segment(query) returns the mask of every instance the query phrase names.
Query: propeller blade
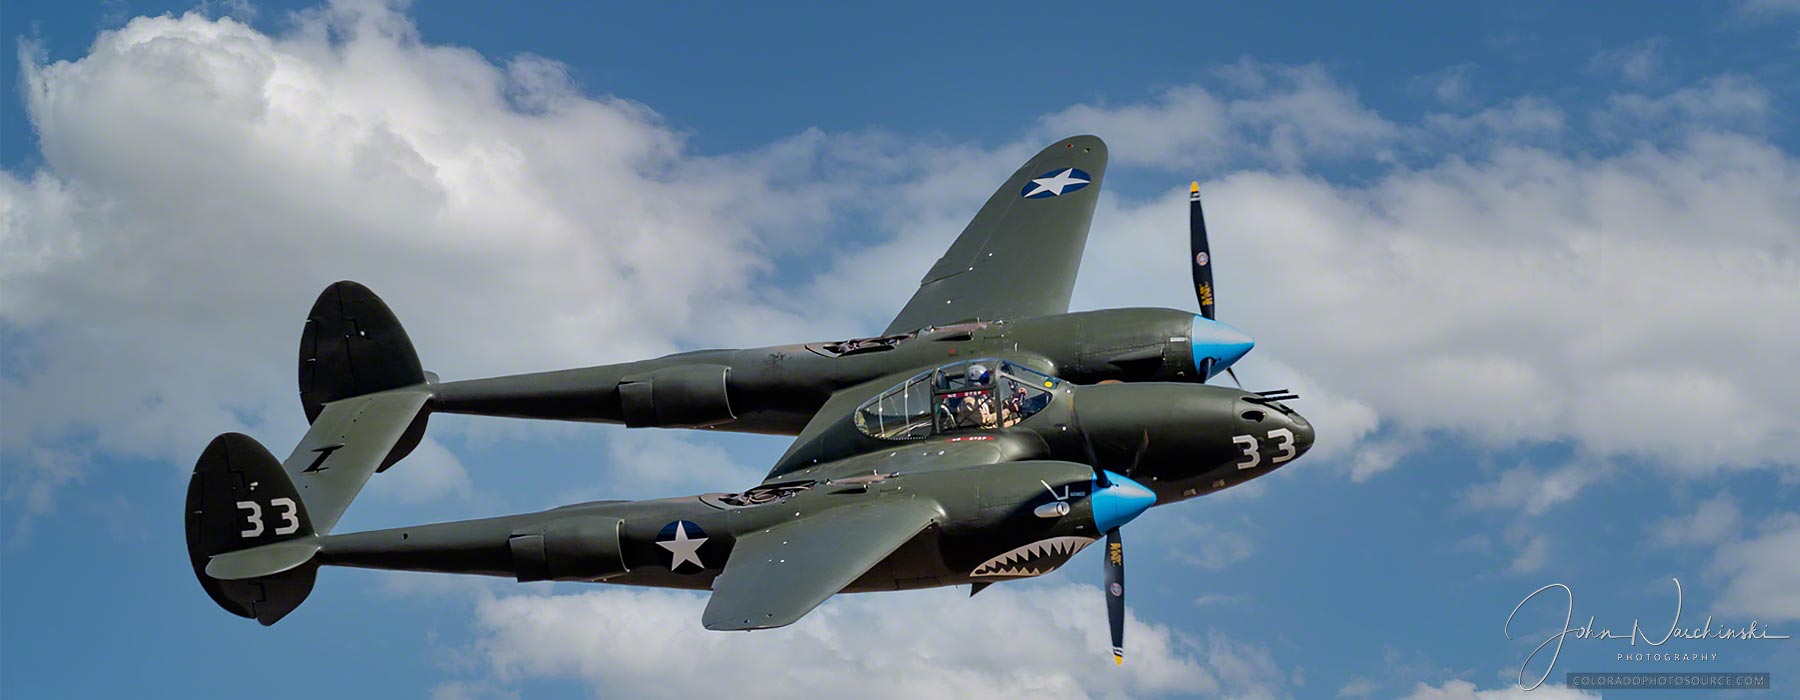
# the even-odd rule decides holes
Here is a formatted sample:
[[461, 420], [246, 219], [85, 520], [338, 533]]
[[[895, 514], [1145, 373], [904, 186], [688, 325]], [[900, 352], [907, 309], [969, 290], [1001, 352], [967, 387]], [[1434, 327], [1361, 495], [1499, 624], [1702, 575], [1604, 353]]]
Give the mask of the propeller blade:
[[1237, 377], [1233, 368], [1227, 366], [1226, 370], [1228, 374], [1241, 391], [1243, 388], [1243, 384]]
[[1071, 396], [1070, 405], [1070, 417], [1071, 423], [1082, 442], [1087, 458], [1087, 462], [1094, 472], [1094, 481], [1097, 488], [1104, 489], [1111, 485], [1110, 479], [1106, 475], [1106, 471], [1101, 467], [1091, 440], [1081, 425], [1075, 403]]
[[1138, 448], [1132, 460], [1124, 474], [1128, 477], [1133, 476], [1137, 467], [1145, 454], [1149, 446], [1149, 436], [1147, 430], [1142, 433], [1142, 439]]
[[1197, 180], [1190, 187], [1190, 263], [1192, 267], [1192, 277], [1201, 313], [1205, 319], [1215, 320], [1213, 277], [1208, 238]]
[[1112, 651], [1116, 665], [1123, 665], [1124, 649], [1123, 643], [1125, 615], [1124, 594], [1124, 570], [1122, 540], [1120, 528], [1115, 528], [1107, 532], [1105, 564], [1105, 583], [1107, 595], [1107, 605]]

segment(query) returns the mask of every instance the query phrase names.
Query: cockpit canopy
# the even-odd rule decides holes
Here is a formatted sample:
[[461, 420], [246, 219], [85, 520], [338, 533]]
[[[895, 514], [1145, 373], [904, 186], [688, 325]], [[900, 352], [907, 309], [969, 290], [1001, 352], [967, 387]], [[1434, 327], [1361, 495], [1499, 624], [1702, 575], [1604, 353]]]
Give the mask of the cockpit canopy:
[[958, 362], [921, 373], [860, 406], [854, 414], [855, 425], [867, 436], [891, 440], [919, 439], [935, 434], [974, 430], [990, 430], [1009, 427], [1040, 411], [1052, 401], [1060, 380], [1009, 361], [987, 358]]

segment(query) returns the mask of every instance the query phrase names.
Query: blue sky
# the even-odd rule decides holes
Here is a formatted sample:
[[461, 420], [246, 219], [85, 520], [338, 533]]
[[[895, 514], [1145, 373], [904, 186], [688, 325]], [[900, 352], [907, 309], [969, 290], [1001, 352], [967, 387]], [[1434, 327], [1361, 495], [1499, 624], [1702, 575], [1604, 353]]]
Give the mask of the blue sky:
[[[1800, 7], [1766, 0], [1726, 5], [1557, 4], [1118, 8], [1053, 3], [966, 8], [379, 5], [5, 4], [0, 25], [16, 41], [0, 129], [0, 694], [10, 697], [376, 694], [439, 697], [682, 697], [727, 686], [760, 695], [1412, 698], [1570, 698], [1563, 671], [1770, 670], [1791, 691], [1800, 641], [1685, 642], [1679, 651], [1720, 656], [1681, 667], [1617, 660], [1623, 642], [1569, 641], [1546, 688], [1517, 689], [1518, 665], [1557, 620], [1550, 605], [1521, 611], [1522, 639], [1501, 635], [1508, 611], [1539, 586], [1562, 582], [1602, 625], [1666, 624], [1681, 580], [1684, 619], [1800, 629], [1799, 380], [1792, 371], [1800, 312], [1800, 167], [1790, 113], [1800, 95]], [[695, 595], [330, 569], [304, 608], [269, 630], [218, 611], [191, 579], [176, 515], [193, 458], [213, 433], [245, 429], [281, 454], [305, 429], [292, 389], [292, 340], [316, 290], [341, 277], [368, 282], [405, 320], [427, 365], [448, 379], [616, 361], [685, 349], [833, 338], [878, 330], [995, 184], [1048, 140], [1083, 131], [1107, 138], [1114, 154], [1074, 306], [1189, 306], [1180, 265], [1186, 180], [1204, 180], [1218, 250], [1221, 315], [1261, 341], [1239, 369], [1252, 388], [1296, 387], [1322, 441], [1303, 462], [1243, 489], [1150, 512], [1133, 529], [1132, 663], [1119, 672], [1106, 659], [1097, 555], [1082, 555], [1063, 572], [968, 598], [957, 590], [837, 598], [795, 629], [743, 636], [701, 632]], [[736, 488], [762, 474], [786, 440], [438, 417], [421, 452], [372, 483], [339, 531], [516, 512], [600, 497], [647, 497]]]

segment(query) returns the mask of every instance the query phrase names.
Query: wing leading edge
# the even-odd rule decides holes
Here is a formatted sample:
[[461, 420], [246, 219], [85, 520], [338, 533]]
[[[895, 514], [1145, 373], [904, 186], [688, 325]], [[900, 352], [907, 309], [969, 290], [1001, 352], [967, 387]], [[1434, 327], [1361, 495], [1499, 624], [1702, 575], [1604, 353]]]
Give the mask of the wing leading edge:
[[1032, 157], [997, 190], [921, 282], [921, 286], [884, 333], [907, 333], [929, 325], [943, 325], [960, 321], [1017, 318], [1067, 312], [1109, 154], [1103, 141], [1096, 136], [1078, 136], [1058, 141]]

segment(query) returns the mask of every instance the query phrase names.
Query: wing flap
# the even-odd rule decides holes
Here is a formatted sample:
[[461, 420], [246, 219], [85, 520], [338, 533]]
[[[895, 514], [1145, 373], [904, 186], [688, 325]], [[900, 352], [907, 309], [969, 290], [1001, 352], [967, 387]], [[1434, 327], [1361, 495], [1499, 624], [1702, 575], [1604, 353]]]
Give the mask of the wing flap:
[[780, 627], [793, 623], [851, 583], [942, 516], [937, 504], [916, 500], [885, 499], [877, 502], [835, 508], [737, 539], [723, 572], [713, 582], [713, 593], [703, 615], [703, 626], [710, 630], [748, 630]]
[[429, 391], [419, 388], [394, 390], [326, 403], [309, 430], [283, 466], [303, 500], [316, 531], [321, 534], [329, 533], [351, 502], [400, 441], [429, 398]]

